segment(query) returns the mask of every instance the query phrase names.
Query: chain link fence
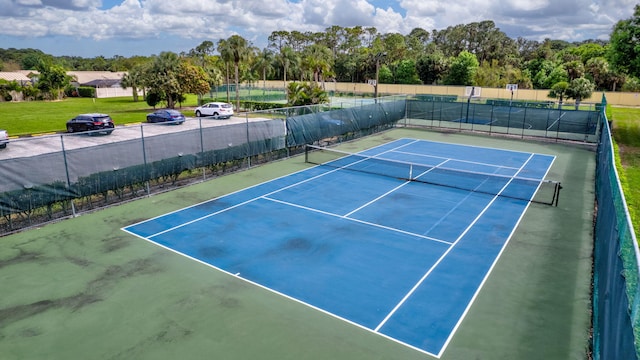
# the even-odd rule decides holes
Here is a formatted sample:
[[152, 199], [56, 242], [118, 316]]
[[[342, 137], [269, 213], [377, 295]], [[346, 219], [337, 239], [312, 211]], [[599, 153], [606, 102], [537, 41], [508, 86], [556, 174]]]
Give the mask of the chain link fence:
[[27, 227], [101, 207], [210, 178], [265, 162], [290, 156], [302, 152], [305, 144], [326, 145], [350, 140], [399, 126], [422, 126], [451, 129], [538, 136], [586, 141], [597, 139], [599, 112], [577, 110], [572, 113], [526, 107], [510, 110], [494, 104], [470, 104], [453, 99], [408, 97], [400, 95], [362, 101], [286, 108], [246, 113], [215, 126], [204, 126], [205, 118], [189, 120], [179, 131], [152, 133], [147, 125], [120, 127], [115, 132], [122, 141], [110, 142], [112, 135], [81, 147], [77, 138], [88, 134], [63, 134], [52, 137], [46, 152], [0, 160], [0, 169], [5, 176], [0, 186], [0, 233], [4, 234]]
[[640, 359], [640, 289], [639, 285], [640, 273], [640, 253], [615, 164], [615, 153], [608, 123], [603, 111], [602, 131], [598, 150], [596, 174], [596, 188], [597, 214], [595, 226], [593, 312], [593, 359]]
[[407, 100], [407, 113], [402, 125], [407, 126], [448, 129], [454, 131], [468, 131], [512, 135], [523, 137], [535, 137], [596, 143], [598, 138], [601, 115], [596, 106], [586, 106], [587, 110], [578, 109], [568, 106], [558, 107], [552, 102], [519, 102], [501, 101], [489, 99], [460, 99], [456, 96], [415, 95]]

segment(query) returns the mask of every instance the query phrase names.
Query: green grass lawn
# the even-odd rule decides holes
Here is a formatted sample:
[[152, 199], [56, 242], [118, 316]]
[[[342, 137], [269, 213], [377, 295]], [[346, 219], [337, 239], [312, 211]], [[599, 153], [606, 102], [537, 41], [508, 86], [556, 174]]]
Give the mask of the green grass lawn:
[[[18, 136], [32, 134], [58, 132], [66, 131], [65, 122], [80, 113], [106, 113], [112, 117], [116, 125], [144, 122], [147, 114], [155, 110], [143, 101], [134, 102], [132, 97], [119, 97], [117, 98], [69, 98], [59, 101], [0, 102], [0, 128], [7, 130], [10, 136]], [[197, 103], [196, 95], [188, 95], [187, 100], [181, 107], [195, 107]], [[187, 116], [193, 116], [193, 111], [189, 109], [183, 109], [183, 113]]]
[[[87, 113], [104, 113], [109, 114], [117, 125], [144, 122], [147, 114], [154, 111], [140, 96], [139, 102], [134, 102], [132, 97], [118, 97], [114, 98], [69, 98], [59, 101], [35, 101], [13, 102], [0, 102], [0, 129], [6, 129], [10, 136], [18, 136], [66, 131], [66, 122], [78, 114]], [[239, 94], [241, 99], [259, 101], [262, 96], [282, 95], [281, 91], [246, 90], [242, 89]], [[185, 116], [194, 117], [193, 108], [198, 105], [197, 95], [187, 95], [184, 103], [176, 105], [176, 109], [180, 110]], [[211, 94], [226, 102], [226, 92], [219, 92]], [[235, 91], [230, 94], [230, 102], [235, 103]]]
[[613, 136], [617, 146], [618, 160], [617, 165], [625, 196], [636, 234], [640, 234], [640, 108], [635, 108], [611, 107], [608, 111], [608, 118], [612, 123]]

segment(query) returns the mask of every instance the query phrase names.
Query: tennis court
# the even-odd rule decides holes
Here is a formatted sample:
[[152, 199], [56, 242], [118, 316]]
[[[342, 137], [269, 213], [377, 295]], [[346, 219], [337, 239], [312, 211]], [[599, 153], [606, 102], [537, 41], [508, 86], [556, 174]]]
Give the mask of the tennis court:
[[553, 155], [404, 138], [354, 154], [311, 148], [306, 160], [315, 164], [304, 170], [123, 228], [127, 232], [239, 278], [422, 352], [439, 357], [444, 352], [527, 209], [548, 182], [544, 180], [555, 159]]

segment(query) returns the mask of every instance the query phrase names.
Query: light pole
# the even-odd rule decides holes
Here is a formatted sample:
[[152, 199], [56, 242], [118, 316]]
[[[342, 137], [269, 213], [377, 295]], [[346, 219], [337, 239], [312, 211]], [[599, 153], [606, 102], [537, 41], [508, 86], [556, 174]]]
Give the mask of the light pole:
[[375, 56], [376, 64], [375, 82], [374, 89], [374, 99], [377, 104], [378, 94], [379, 72], [380, 62], [381, 59], [386, 56], [386, 53], [382, 52], [378, 52]]
[[379, 66], [380, 60], [378, 56], [376, 56], [376, 71], [375, 76], [374, 93], [374, 97], [376, 104], [377, 102], [378, 94], [378, 90], [379, 72]]

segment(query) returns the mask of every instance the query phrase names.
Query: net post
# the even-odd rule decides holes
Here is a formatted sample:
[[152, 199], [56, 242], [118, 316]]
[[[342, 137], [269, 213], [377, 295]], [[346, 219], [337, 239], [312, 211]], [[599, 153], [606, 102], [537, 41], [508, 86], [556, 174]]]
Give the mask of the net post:
[[555, 186], [554, 197], [554, 206], [557, 207], [558, 205], [559, 198], [560, 194], [560, 190], [562, 189], [561, 183], [559, 182], [557, 182]]
[[309, 150], [310, 148], [308, 144], [305, 144], [305, 163], [308, 163], [309, 162], [308, 159]]

